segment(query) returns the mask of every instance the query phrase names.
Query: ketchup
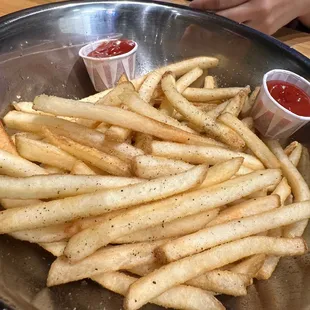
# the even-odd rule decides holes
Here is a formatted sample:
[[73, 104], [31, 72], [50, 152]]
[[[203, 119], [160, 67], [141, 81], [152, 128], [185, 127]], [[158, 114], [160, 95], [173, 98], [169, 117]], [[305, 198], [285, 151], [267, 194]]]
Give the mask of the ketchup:
[[281, 105], [288, 110], [300, 116], [310, 116], [310, 99], [306, 92], [294, 85], [285, 81], [275, 80], [270, 80], [272, 81], [267, 81], [267, 85], [270, 95]]
[[100, 58], [110, 57], [115, 56], [121, 55], [130, 52], [135, 46], [135, 42], [130, 40], [114, 40], [112, 41], [108, 41], [104, 42], [101, 44], [93, 51], [88, 54], [89, 57]]

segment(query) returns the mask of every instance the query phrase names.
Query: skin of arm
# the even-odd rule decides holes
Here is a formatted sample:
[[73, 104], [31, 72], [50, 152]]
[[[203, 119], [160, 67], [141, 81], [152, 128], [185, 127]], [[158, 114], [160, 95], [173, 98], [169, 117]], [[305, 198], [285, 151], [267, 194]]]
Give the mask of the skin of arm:
[[220, 15], [233, 20], [239, 23], [245, 24], [260, 31], [270, 35], [296, 18], [303, 16], [299, 19], [305, 26], [309, 25], [310, 19], [310, 0], [299, 0], [297, 1], [289, 0], [215, 0], [194, 0], [190, 6], [194, 8], [213, 11]]

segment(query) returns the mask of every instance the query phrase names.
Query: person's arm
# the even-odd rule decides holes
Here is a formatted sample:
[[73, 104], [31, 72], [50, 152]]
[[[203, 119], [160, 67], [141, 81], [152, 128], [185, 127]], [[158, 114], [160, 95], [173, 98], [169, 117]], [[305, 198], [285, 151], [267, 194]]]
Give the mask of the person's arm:
[[300, 22], [305, 26], [310, 29], [310, 11], [309, 13], [300, 17], [299, 18]]
[[[310, 0], [234, 0], [195, 0], [191, 3], [190, 7], [206, 10], [210, 10], [214, 11], [219, 15], [226, 17], [240, 23], [242, 23], [268, 34], [272, 34], [293, 20], [305, 14], [310, 14]], [[309, 22], [309, 15], [301, 18], [302, 22], [308, 24]]]

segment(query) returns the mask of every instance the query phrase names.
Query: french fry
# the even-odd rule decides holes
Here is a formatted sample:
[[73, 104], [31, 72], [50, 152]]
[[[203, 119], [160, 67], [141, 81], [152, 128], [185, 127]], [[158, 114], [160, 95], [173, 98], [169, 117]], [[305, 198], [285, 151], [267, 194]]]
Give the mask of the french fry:
[[76, 175], [96, 175], [97, 173], [87, 165], [84, 162], [77, 160], [73, 166], [71, 170], [71, 174]]
[[244, 125], [242, 121], [239, 120], [234, 116], [228, 113], [220, 115], [218, 119], [223, 123], [231, 128], [239, 134], [243, 138], [247, 145], [251, 150], [261, 161], [267, 168], [276, 168], [280, 167], [279, 161], [276, 157], [268, 148], [261, 139], [259, 139], [257, 135]]
[[193, 105], [197, 107], [204, 112], [208, 112], [207, 113], [215, 109], [219, 106], [219, 104], [207, 103], [192, 103]]
[[148, 179], [153, 179], [159, 177], [166, 176], [183, 172], [188, 170], [194, 167], [193, 165], [183, 162], [183, 161], [164, 158], [162, 157], [157, 157], [149, 155], [145, 155], [141, 156], [136, 156], [133, 160], [132, 166], [134, 174], [138, 177]]
[[[197, 127], [202, 129], [213, 137], [218, 139], [223, 142], [237, 149], [240, 149], [244, 147], [244, 141], [234, 132], [225, 126], [217, 123], [205, 113], [200, 110], [189, 102], [178, 92], [174, 83], [174, 78], [171, 73], [167, 72], [162, 79], [162, 88], [166, 97], [177, 111], [179, 112], [187, 119]], [[213, 91], [215, 90], [203, 89], [209, 91]]]
[[[100, 224], [85, 230], [77, 234], [71, 238], [64, 253], [73, 260], [81, 259], [89, 255], [99, 248], [121, 237], [137, 231], [165, 223], [182, 217], [217, 208], [267, 186], [278, 183], [281, 176], [280, 171], [276, 170], [264, 170], [236, 178], [214, 186], [209, 188], [205, 188], [173, 197], [150, 204], [141, 206], [127, 211], [108, 222]], [[0, 229], [4, 227], [0, 225]]]
[[218, 294], [224, 294], [234, 296], [243, 296], [247, 294], [246, 286], [251, 284], [251, 278], [244, 274], [239, 274], [229, 271], [217, 270], [213, 270], [215, 271], [210, 271], [204, 274], [188, 281], [184, 284], [189, 285], [203, 289], [207, 291], [215, 292]]
[[99, 124], [96, 128], [96, 130], [102, 133], [106, 133], [106, 132], [110, 127], [108, 124], [103, 123]]
[[[298, 202], [302, 201], [306, 201], [310, 199], [310, 193], [309, 188], [307, 184], [295, 166], [291, 162], [284, 152], [282, 148], [279, 143], [280, 142], [274, 141], [267, 141], [267, 144], [271, 150], [279, 160], [281, 165], [281, 169], [288, 182], [291, 187], [294, 197], [294, 201]], [[307, 225], [308, 221], [306, 219], [299, 223], [293, 223], [288, 227], [284, 229], [283, 234], [286, 237], [292, 237], [301, 236], [303, 233]]]
[[43, 95], [35, 98], [35, 108], [38, 109], [48, 111], [55, 114], [76, 116], [83, 115], [92, 119], [108, 123], [140, 132], [146, 133], [162, 139], [191, 144], [214, 145], [222, 145], [212, 139], [211, 139], [183, 131], [178, 129], [145, 117], [138, 114], [115, 107], [105, 106], [97, 106], [87, 103], [83, 103], [78, 101]]
[[181, 144], [169, 142], [153, 141], [151, 145], [152, 149], [152, 154], [155, 156], [166, 157], [172, 159], [182, 160], [189, 163], [193, 164], [197, 164], [204, 163], [212, 165], [226, 161], [232, 158], [240, 157], [244, 158], [243, 165], [249, 168], [254, 170], [263, 169], [262, 163], [255, 157], [242, 152], [238, 152], [218, 147], [210, 146], [197, 146]]
[[182, 93], [194, 82], [203, 74], [203, 70], [201, 68], [197, 67], [189, 71], [178, 79], [176, 82], [176, 88], [178, 91], [178, 92]]
[[198, 57], [189, 59], [163, 67], [162, 67], [156, 70], [161, 74], [164, 74], [165, 72], [170, 71], [177, 77], [181, 76], [193, 69], [197, 67], [204, 69], [215, 67], [218, 65], [219, 61], [217, 58], [212, 57], [208, 57], [202, 56], [203, 57]]
[[286, 200], [291, 193], [291, 188], [288, 183], [286, 178], [284, 177], [272, 193], [274, 195], [278, 195], [280, 198], [281, 205], [283, 205]]
[[46, 170], [47, 173], [50, 174], [66, 174], [66, 171], [57, 167], [52, 166], [44, 164], [41, 164], [41, 167]]
[[140, 308], [150, 300], [161, 294], [174, 286], [184, 283], [193, 278], [215, 269], [237, 261], [245, 257], [257, 254], [268, 254], [282, 256], [288, 256], [303, 255], [307, 250], [307, 246], [302, 238], [290, 239], [266, 237], [259, 237], [255, 236], [239, 240], [219, 246], [199, 254], [183, 259], [162, 267], [148, 275], [139, 279], [130, 286], [125, 299], [124, 304], [126, 310], [134, 310]]
[[228, 222], [232, 220], [254, 215], [262, 213], [271, 210], [280, 206], [280, 199], [278, 195], [272, 195], [264, 197], [251, 199], [239, 204], [230, 207], [220, 212], [219, 216], [210, 222], [209, 222], [207, 226], [213, 226]]
[[[106, 95], [98, 100], [97, 102], [96, 100], [96, 105], [111, 106], [120, 106], [121, 104], [121, 100], [119, 99], [119, 95], [123, 93], [125, 91], [134, 90], [134, 86], [129, 82], [125, 82], [118, 85]], [[83, 102], [88, 102], [84, 100], [83, 100]]]
[[151, 144], [153, 140], [153, 137], [150, 135], [142, 133], [137, 132], [135, 135], [135, 147], [142, 150], [145, 154], [147, 154], [151, 153]]
[[232, 177], [239, 171], [241, 166], [243, 162], [243, 158], [239, 157], [238, 157], [215, 165], [208, 169], [207, 176], [201, 185], [202, 189], [204, 187], [209, 187], [213, 185], [219, 184], [225, 181], [230, 179]]
[[254, 129], [254, 121], [252, 117], [248, 117], [244, 118], [241, 120], [246, 127], [253, 131]]
[[[31, 102], [19, 102], [17, 103], [13, 103], [14, 108], [18, 111], [32, 114], [50, 116], [54, 116], [51, 114], [39, 111], [33, 109], [33, 103]], [[71, 122], [73, 122], [87, 127], [92, 128], [96, 127], [98, 125], [97, 122], [85, 119], [81, 119], [66, 117], [59, 117]]]
[[260, 87], [256, 87], [252, 93], [251, 94], [248, 100], [246, 100], [246, 101], [241, 112], [241, 116], [244, 117], [248, 117], [246, 116], [250, 115], [252, 108], [253, 107], [257, 97], [260, 90]]
[[130, 136], [132, 132], [131, 131], [131, 130], [117, 126], [112, 125], [109, 128], [105, 133], [107, 139], [110, 140], [118, 142], [121, 142], [119, 143], [126, 141]]
[[187, 88], [183, 93], [184, 96], [187, 100], [200, 102], [204, 102], [221, 99], [228, 99], [232, 98], [237, 95], [240, 91], [244, 91], [249, 92], [249, 89], [246, 87], [243, 88], [239, 87], [232, 87], [230, 88], [217, 88], [213, 89], [201, 88]]
[[231, 101], [227, 100], [229, 101], [225, 101], [217, 105], [217, 107], [206, 113], [208, 116], [215, 120], [225, 109], [229, 103]]
[[197, 232], [174, 240], [166, 244], [158, 249], [158, 254], [166, 261], [174, 261], [183, 257], [194, 254], [223, 243], [228, 242], [249, 236], [272, 229], [298, 222], [300, 220], [308, 219], [310, 216], [310, 201], [306, 201], [285, 206], [256, 215], [230, 221], [226, 223], [206, 228]]
[[251, 169], [247, 167], [242, 165], [236, 174], [237, 175], [243, 175], [253, 172], [253, 169]]
[[83, 144], [89, 143], [86, 145], [91, 146], [102, 145], [105, 140], [105, 135], [97, 131], [75, 123], [51, 116], [47, 116], [30, 114], [16, 111], [10, 111], [3, 119], [3, 120], [7, 127], [18, 130], [23, 131], [38, 133], [42, 133], [42, 128], [45, 126], [53, 130], [56, 134], [63, 135], [76, 141]]
[[299, 162], [297, 167], [300, 173], [308, 185], [309, 187], [310, 185], [310, 161], [309, 152], [307, 148], [303, 146], [302, 149], [302, 154]]
[[[235, 296], [241, 296], [246, 295], [246, 286], [250, 285], [252, 281], [248, 275], [243, 274], [241, 275], [233, 272], [220, 270], [214, 270], [192, 279], [185, 283], [186, 285], [190, 285], [206, 290], [210, 292], [216, 292], [216, 294], [225, 294]], [[141, 266], [133, 268], [127, 271], [140, 276], [145, 276], [163, 266], [156, 263], [149, 264], [145, 264]]]
[[43, 175], [48, 173], [44, 170], [44, 169], [37, 165], [21, 157], [0, 149], [0, 174], [14, 177], [25, 176], [30, 176], [36, 174], [41, 174]]
[[[165, 292], [159, 296], [150, 301], [150, 302], [166, 308], [184, 309], [193, 310], [199, 310], [203, 309], [208, 310], [223, 310], [224, 308], [220, 302], [214, 297], [209, 293], [201, 289], [183, 285], [179, 285]], [[129, 288], [136, 280], [136, 278], [130, 276], [119, 272], [108, 272], [110, 273], [105, 273], [92, 277], [93, 280], [97, 282], [104, 287], [108, 289], [121, 295], [125, 296]]]
[[0, 143], [1, 149], [14, 155], [17, 155], [18, 157], [18, 153], [14, 144], [12, 141], [12, 140], [8, 135], [3, 126], [2, 122], [0, 120]]
[[72, 169], [78, 158], [76, 158], [65, 151], [49, 143], [37, 140], [33, 140], [23, 136], [16, 136], [16, 146], [20, 155], [24, 158], [31, 161], [36, 162], [42, 163], [56, 167], [68, 171]]
[[46, 137], [50, 142], [58, 147], [62, 150], [70, 154], [75, 156], [79, 159], [87, 162], [113, 175], [122, 176], [131, 176], [131, 170], [130, 165], [116, 157], [90, 147], [82, 145], [68, 138], [61, 136], [54, 135], [53, 133], [46, 128], [43, 128], [43, 132]]
[[162, 113], [158, 110], [145, 102], [141, 99], [137, 93], [133, 92], [129, 93], [125, 93], [122, 98], [123, 98], [123, 103], [127, 106], [128, 106], [130, 110], [144, 116], [148, 117], [157, 121], [180, 129], [188, 132], [193, 133], [194, 131], [188, 127], [182, 124], [178, 121], [173, 118], [166, 115]]
[[61, 241], [69, 238], [73, 235], [71, 233], [66, 230], [70, 227], [70, 224], [60, 224], [42, 228], [34, 229], [19, 231], [14, 232], [10, 234], [13, 237], [19, 240], [27, 241], [33, 243], [39, 243], [44, 242], [42, 243], [55, 242]]
[[143, 242], [159, 240], [168, 238], [184, 236], [185, 235], [199, 230], [203, 228], [213, 219], [218, 215], [219, 211], [217, 208], [213, 210], [207, 211], [192, 215], [166, 223], [134, 233], [115, 240], [115, 243], [118, 244], [138, 242]]
[[257, 273], [261, 268], [264, 264], [266, 256], [265, 254], [257, 254], [259, 255], [254, 255], [250, 257], [245, 259], [239, 263], [238, 263], [231, 268], [229, 270], [235, 273], [240, 274], [245, 274], [252, 278], [256, 276]]
[[227, 113], [229, 113], [237, 117], [240, 113], [244, 104], [245, 100], [247, 96], [247, 93], [243, 91], [240, 91], [236, 96], [229, 100], [229, 101], [222, 114]]
[[148, 74], [148, 75], [139, 89], [139, 97], [146, 103], [150, 103], [152, 97], [155, 90], [157, 86], [160, 82], [162, 75], [163, 74], [161, 74], [155, 70]]
[[35, 205], [7, 210], [0, 212], [0, 220], [1, 224], [0, 233], [4, 233], [21, 230], [44, 227], [55, 224], [60, 224], [83, 217], [94, 216], [109, 212], [115, 210], [163, 198], [183, 192], [200, 184], [205, 178], [207, 168], [202, 165], [175, 176], [160, 178], [153, 180], [114, 189], [99, 191], [95, 193], [81, 195], [42, 203]]
[[56, 259], [53, 263], [49, 271], [47, 282], [47, 286], [53, 286], [95, 276], [104, 272], [115, 271], [122, 269], [129, 269], [142, 264], [155, 262], [154, 249], [167, 241], [165, 240], [159, 240], [161, 241], [140, 243], [107, 247], [102, 249], [85, 259], [73, 264], [68, 261], [68, 259], [63, 256]]
[[213, 76], [206, 76], [204, 82], [204, 88], [212, 89], [216, 88], [216, 82]]
[[57, 241], [59, 242], [41, 243], [39, 244], [42, 248], [49, 252], [53, 255], [57, 257], [58, 257], [64, 254], [63, 253], [65, 247], [67, 243], [66, 241]]
[[1, 206], [2, 204], [3, 208], [8, 209], [21, 207], [25, 207], [27, 206], [41, 203], [41, 201], [37, 199], [1, 199]]
[[121, 187], [142, 182], [141, 180], [134, 178], [126, 178], [110, 176], [85, 176], [71, 175], [67, 175], [50, 175], [32, 176], [20, 178], [17, 178], [5, 176], [0, 176], [0, 198], [21, 199], [51, 199], [69, 197], [75, 196], [88, 193], [92, 193], [100, 190]]
[[117, 83], [117, 85], [118, 85], [125, 82], [129, 82], [129, 81], [125, 73], [123, 73], [120, 77]]
[[288, 145], [284, 151], [287, 156], [294, 166], [297, 167], [301, 157], [302, 153], [302, 145], [296, 141], [293, 141], [289, 146]]

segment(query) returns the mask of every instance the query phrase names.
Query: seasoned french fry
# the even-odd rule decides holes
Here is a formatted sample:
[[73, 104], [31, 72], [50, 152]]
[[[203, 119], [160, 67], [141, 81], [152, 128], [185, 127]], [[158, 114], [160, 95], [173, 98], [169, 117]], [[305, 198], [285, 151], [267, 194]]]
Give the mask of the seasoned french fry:
[[[125, 82], [120, 84], [108, 93], [108, 94], [96, 101], [96, 105], [111, 106], [119, 106], [121, 105], [121, 101], [118, 96], [124, 92], [125, 91], [134, 90], [134, 86], [129, 82]], [[89, 101], [83, 100], [83, 102], [91, 102]]]
[[[197, 127], [202, 129], [213, 137], [218, 139], [223, 142], [237, 149], [240, 149], [244, 147], [244, 141], [235, 132], [231, 130], [227, 127], [217, 123], [205, 113], [200, 110], [185, 99], [177, 90], [174, 82], [174, 78], [171, 73], [167, 72], [162, 79], [162, 88], [166, 97], [178, 112], [179, 112], [187, 119]], [[213, 91], [215, 90], [203, 89], [209, 91]]]
[[227, 180], [228, 180], [235, 175], [240, 168], [243, 162], [243, 158], [239, 157], [238, 157], [215, 165], [210, 168], [209, 169], [207, 173], [207, 177], [201, 185], [201, 187], [209, 187], [213, 185], [219, 184]]
[[242, 165], [236, 174], [237, 175], [243, 175], [253, 172], [253, 169], [251, 169], [247, 167]]
[[106, 133], [106, 132], [110, 127], [108, 124], [103, 123], [99, 124], [96, 128], [96, 130], [102, 133]]
[[249, 168], [254, 170], [263, 169], [264, 166], [262, 164], [258, 159], [253, 156], [249, 155], [245, 153], [233, 151], [226, 149], [218, 147], [208, 146], [197, 146], [189, 145], [167, 142], [153, 141], [151, 145], [152, 149], [152, 155], [158, 156], [181, 160], [194, 164], [206, 163], [211, 165], [226, 161], [232, 158], [242, 157], [244, 160], [243, 165]]
[[249, 129], [253, 131], [254, 127], [254, 121], [252, 117], [247, 117], [241, 120], [245, 126], [249, 128]]
[[36, 174], [41, 174], [43, 175], [48, 173], [44, 170], [44, 169], [37, 165], [19, 156], [10, 153], [0, 149], [0, 174], [14, 177], [25, 176], [30, 176]]
[[180, 193], [198, 185], [204, 180], [207, 171], [206, 167], [202, 165], [175, 176], [160, 178], [149, 181], [115, 189], [105, 190], [90, 194], [86, 194], [42, 203], [35, 205], [7, 210], [0, 212], [0, 220], [1, 224], [0, 233], [4, 233], [21, 230], [44, 227], [55, 224], [60, 224], [83, 217], [94, 216], [109, 212], [115, 210], [163, 198]]
[[229, 101], [225, 101], [217, 105], [217, 107], [206, 113], [208, 116], [215, 120], [225, 109], [229, 103], [231, 101], [227, 100]]
[[216, 82], [213, 76], [206, 76], [205, 79], [204, 84], [204, 88], [212, 89], [216, 88]]
[[150, 135], [142, 133], [137, 132], [135, 135], [135, 147], [137, 147], [139, 149], [143, 150], [144, 153], [147, 154], [151, 153], [151, 144], [153, 140], [153, 137]]
[[264, 254], [257, 254], [259, 255], [254, 255], [238, 263], [231, 268], [229, 270], [235, 273], [240, 274], [245, 274], [252, 278], [256, 276], [257, 272], [260, 270], [263, 265], [265, 261], [266, 255]]
[[285, 206], [264, 213], [230, 221], [226, 223], [206, 228], [197, 232], [174, 240], [166, 244], [158, 249], [158, 252], [165, 261], [173, 261], [202, 251], [225, 242], [228, 242], [249, 236], [275, 228], [294, 223], [306, 219], [310, 217], [310, 201], [306, 201]]
[[47, 286], [52, 286], [91, 277], [106, 272], [132, 268], [141, 264], [150, 263], [155, 262], [155, 257], [153, 252], [155, 248], [164, 243], [168, 240], [161, 240], [154, 242], [139, 243], [126, 245], [114, 246], [103, 248], [87, 258], [74, 264], [70, 263], [64, 256], [60, 257], [55, 260], [52, 265], [49, 272], [47, 282]]
[[20, 178], [17, 178], [5, 176], [0, 176], [0, 198], [23, 199], [51, 199], [69, 197], [75, 196], [87, 193], [92, 193], [100, 190], [121, 187], [142, 182], [141, 180], [136, 178], [126, 178], [110, 176], [89, 176], [67, 175], [44, 175], [40, 176], [32, 176]]
[[162, 113], [158, 110], [145, 102], [141, 99], [137, 93], [133, 92], [129, 93], [125, 93], [122, 98], [124, 104], [129, 107], [132, 111], [160, 122], [180, 129], [189, 132], [193, 133], [194, 131], [188, 127], [182, 124], [178, 121], [177, 120]]
[[139, 89], [139, 96], [145, 103], [149, 103], [151, 100], [153, 94], [157, 86], [160, 82], [162, 76], [163, 75], [155, 70], [148, 74], [148, 75]]
[[309, 187], [310, 185], [310, 159], [309, 152], [307, 148], [303, 146], [302, 149], [302, 154], [299, 162], [297, 167], [300, 173], [308, 185]]
[[[199, 254], [183, 259], [162, 267], [148, 275], [139, 279], [131, 285], [127, 293], [124, 303], [126, 310], [134, 310], [140, 308], [150, 300], [161, 294], [174, 286], [181, 284], [208, 271], [213, 270], [234, 262], [248, 256], [259, 254], [268, 254], [282, 256], [286, 256], [303, 255], [307, 250], [307, 246], [302, 238], [290, 239], [266, 237], [259, 237], [255, 236], [239, 240], [219, 246]], [[155, 280], [156, 285], [153, 284]]]
[[4, 209], [7, 209], [21, 207], [25, 207], [29, 205], [33, 205], [36, 204], [41, 203], [41, 201], [37, 199], [1, 199], [0, 203]]
[[82, 145], [68, 138], [61, 136], [54, 135], [53, 133], [46, 128], [43, 128], [43, 132], [46, 137], [50, 142], [58, 147], [62, 150], [76, 156], [77, 158], [87, 162], [111, 174], [119, 176], [131, 176], [131, 170], [130, 165], [116, 157], [90, 147]]
[[134, 174], [138, 177], [149, 179], [153, 179], [159, 177], [166, 176], [183, 172], [188, 170], [194, 167], [193, 165], [186, 163], [182, 161], [178, 160], [169, 159], [161, 157], [157, 157], [149, 155], [145, 155], [143, 156], [139, 156], [135, 157], [132, 164], [133, 168]]
[[197, 67], [189, 71], [181, 77], [176, 81], [176, 89], [179, 91], [177, 92], [183, 93], [185, 90], [187, 88], [194, 82], [203, 74], [203, 70], [201, 68]]
[[157, 70], [160, 74], [164, 74], [165, 72], [170, 71], [177, 77], [181, 76], [193, 69], [197, 67], [204, 69], [215, 67], [218, 65], [219, 61], [217, 58], [212, 57], [208, 57], [202, 56], [203, 57], [198, 57], [189, 59], [173, 64], [157, 69]]
[[191, 144], [214, 145], [221, 145], [221, 144], [211, 139], [183, 131], [178, 129], [145, 117], [141, 115], [115, 107], [105, 106], [97, 106], [87, 103], [83, 103], [78, 101], [42, 95], [43, 96], [36, 97], [34, 106], [37, 109], [48, 111], [55, 114], [76, 116], [83, 115], [92, 119], [104, 122], [152, 135], [162, 139]]
[[[307, 184], [295, 166], [291, 162], [284, 152], [279, 142], [275, 141], [267, 141], [267, 144], [271, 150], [279, 160], [281, 165], [281, 169], [288, 182], [291, 187], [294, 197], [294, 201], [298, 202], [302, 201], [306, 201], [310, 199], [310, 193], [309, 188]], [[303, 232], [307, 225], [308, 221], [306, 219], [299, 223], [294, 223], [288, 227], [284, 229], [283, 234], [286, 237], [291, 237], [302, 236]]]
[[129, 81], [125, 73], [123, 73], [120, 77], [117, 83], [117, 85], [118, 85], [125, 82], [129, 82]]
[[241, 112], [241, 116], [243, 117], [247, 117], [251, 112], [253, 106], [255, 102], [257, 97], [260, 90], [260, 87], [256, 87], [252, 93], [251, 94], [248, 100], [246, 100], [246, 101]]
[[3, 120], [7, 127], [18, 130], [23, 131], [38, 133], [42, 133], [42, 128], [45, 126], [53, 130], [56, 134], [63, 135], [72, 139], [77, 142], [91, 146], [101, 145], [105, 140], [105, 136], [100, 132], [75, 123], [51, 116], [47, 116], [30, 114], [16, 111], [10, 111], [3, 119]]
[[12, 141], [12, 140], [8, 135], [3, 126], [2, 122], [0, 120], [0, 143], [1, 149], [14, 155], [17, 155], [18, 157], [18, 153], [14, 144]]
[[54, 256], [58, 257], [62, 255], [65, 247], [67, 243], [66, 241], [57, 241], [59, 242], [42, 243], [38, 244], [47, 251], [54, 255]]
[[288, 183], [286, 178], [284, 177], [272, 193], [274, 195], [278, 195], [280, 198], [281, 205], [283, 205], [286, 200], [290, 194], [291, 192], [291, 188]]
[[97, 173], [87, 165], [84, 162], [77, 160], [73, 166], [71, 170], [71, 174], [76, 175], [96, 175]]
[[14, 232], [10, 234], [13, 237], [19, 240], [27, 241], [33, 243], [40, 243], [55, 242], [62, 241], [62, 240], [70, 238], [72, 235], [72, 233], [66, 230], [70, 227], [70, 224], [61, 224], [59, 225], [55, 225], [47, 227], [35, 229], [26, 230]]
[[152, 241], [175, 237], [179, 237], [199, 230], [203, 228], [213, 219], [218, 215], [219, 211], [217, 208], [213, 210], [207, 211], [192, 215], [166, 223], [150, 228], [146, 230], [138, 231], [136, 233], [130, 234], [121, 238], [119, 238], [114, 242], [117, 244], [137, 242], [143, 242]]
[[[219, 207], [267, 186], [279, 183], [281, 176], [280, 171], [276, 170], [264, 170], [259, 171], [227, 181], [209, 188], [204, 188], [150, 204], [141, 206], [127, 211], [108, 222], [104, 222], [77, 234], [71, 238], [65, 251], [65, 254], [72, 259], [77, 260], [89, 255], [99, 248], [121, 237], [137, 231], [158, 225], [183, 217]], [[0, 225], [0, 229], [4, 227]]]
[[208, 291], [215, 292], [218, 294], [223, 294], [235, 296], [243, 296], [247, 294], [246, 286], [251, 284], [251, 278], [244, 274], [238, 274], [233, 272], [220, 270], [213, 270], [215, 271], [210, 271], [202, 275], [188, 281], [184, 284], [200, 288]]
[[[199, 310], [203, 309], [208, 310], [223, 310], [224, 308], [220, 302], [211, 294], [201, 289], [183, 285], [178, 286], [174, 287], [153, 299], [150, 302], [166, 308], [184, 309], [193, 310]], [[104, 287], [112, 291], [125, 296], [129, 288], [137, 279], [122, 273], [116, 272], [108, 272], [110, 273], [105, 273], [92, 277], [93, 280], [97, 282]]]
[[271, 168], [276, 168], [280, 167], [279, 161], [275, 156], [268, 148], [261, 139], [259, 139], [257, 135], [244, 125], [242, 121], [239, 120], [234, 116], [228, 113], [220, 115], [218, 119], [226, 125], [234, 130], [243, 138], [247, 145], [251, 150], [261, 161], [266, 167]]
[[16, 136], [16, 146], [20, 155], [24, 158], [31, 161], [42, 163], [56, 167], [62, 169], [69, 171], [72, 169], [78, 158], [76, 158], [65, 151], [53, 145], [43, 141], [33, 140], [23, 136]]
[[105, 133], [107, 139], [110, 140], [118, 142], [123, 142], [127, 140], [130, 136], [132, 132], [131, 131], [131, 130], [117, 126], [112, 125], [109, 128]]
[[245, 100], [247, 96], [247, 93], [243, 91], [240, 91], [236, 96], [229, 100], [229, 101], [222, 114], [227, 113], [229, 113], [237, 117], [241, 111], [244, 104]]
[[228, 222], [232, 220], [241, 218], [258, 214], [271, 210], [280, 206], [280, 199], [278, 195], [272, 195], [264, 197], [251, 199], [239, 204], [230, 207], [220, 212], [219, 216], [210, 222], [209, 222], [207, 226], [213, 226]]
[[66, 174], [66, 171], [57, 167], [52, 166], [44, 164], [41, 164], [41, 167], [46, 170], [47, 173], [50, 174]]
[[289, 146], [288, 145], [284, 151], [286, 155], [287, 155], [289, 159], [295, 167], [297, 167], [302, 154], [302, 145], [296, 141], [294, 141]]

